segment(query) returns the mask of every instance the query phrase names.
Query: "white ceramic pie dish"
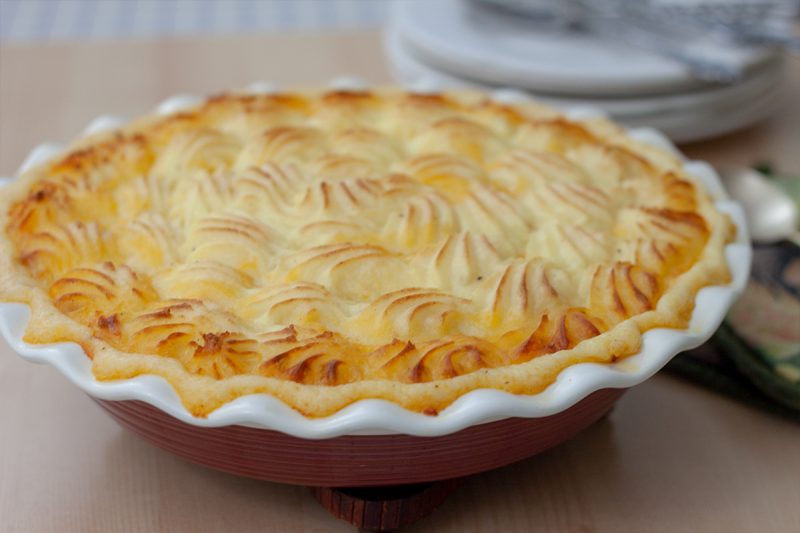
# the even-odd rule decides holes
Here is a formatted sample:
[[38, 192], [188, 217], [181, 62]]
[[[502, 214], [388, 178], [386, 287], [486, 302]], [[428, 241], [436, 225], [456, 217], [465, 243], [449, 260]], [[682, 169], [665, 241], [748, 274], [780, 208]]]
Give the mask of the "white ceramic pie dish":
[[[718, 176], [707, 163], [687, 161], [684, 168], [709, 190], [718, 208], [730, 216], [737, 228], [736, 240], [726, 247], [725, 252], [733, 280], [727, 285], [707, 287], [698, 292], [689, 326], [684, 330], [658, 328], [643, 333], [641, 352], [612, 364], [585, 363], [574, 365], [562, 371], [555, 382], [542, 392], [534, 395], [515, 395], [495, 390], [483, 389], [467, 393], [434, 417], [412, 412], [385, 400], [361, 400], [325, 418], [308, 418], [271, 396], [264, 394], [242, 396], [214, 411], [205, 418], [195, 417], [186, 410], [173, 388], [163, 379], [152, 375], [123, 380], [103, 382], [96, 380], [91, 371], [91, 361], [80, 346], [74, 343], [31, 345], [22, 340], [30, 312], [24, 304], [0, 303], [0, 332], [14, 351], [28, 361], [51, 364], [90, 396], [105, 400], [141, 400], [188, 424], [203, 427], [216, 427], [236, 425], [279, 431], [299, 438], [320, 439], [348, 435], [404, 434], [422, 436], [442, 436], [479, 424], [514, 417], [535, 418], [549, 416], [571, 407], [594, 391], [610, 388], [628, 388], [643, 382], [657, 372], [677, 353], [700, 345], [712, 335], [748, 280], [752, 252], [742, 209], [727, 197]], [[17, 174], [45, 161], [63, 149], [59, 144], [43, 144], [35, 148], [26, 159]], [[635, 129], [628, 132], [633, 138], [675, 152], [675, 148], [662, 134], [650, 129]], [[179, 95], [166, 100], [157, 107], [158, 114], [169, 114], [198, 102], [202, 98], [191, 95]], [[118, 117], [102, 116], [91, 122], [84, 133], [92, 133], [117, 127], [126, 121]], [[516, 91], [500, 90], [489, 94], [499, 101], [510, 102], [528, 97]], [[353, 78], [340, 78], [330, 83], [332, 87], [343, 89], [363, 87], [363, 83]], [[565, 110], [571, 120], [600, 115], [590, 108]], [[272, 84], [256, 83], [247, 88], [254, 92], [268, 92], [276, 90]], [[422, 92], [437, 90], [432, 85], [408, 88]], [[8, 182], [14, 178], [0, 178], [0, 186]]]

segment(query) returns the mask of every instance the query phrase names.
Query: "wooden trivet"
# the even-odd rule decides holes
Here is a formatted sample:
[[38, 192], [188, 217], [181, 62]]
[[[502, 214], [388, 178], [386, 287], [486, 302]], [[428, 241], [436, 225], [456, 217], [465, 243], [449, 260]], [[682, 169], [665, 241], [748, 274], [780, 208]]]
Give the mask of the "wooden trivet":
[[425, 517], [443, 503], [447, 496], [455, 490], [462, 482], [463, 478], [453, 479], [419, 484], [382, 487], [340, 488], [312, 487], [311, 491], [314, 496], [331, 514], [356, 526], [362, 533], [395, 530], [409, 525]]

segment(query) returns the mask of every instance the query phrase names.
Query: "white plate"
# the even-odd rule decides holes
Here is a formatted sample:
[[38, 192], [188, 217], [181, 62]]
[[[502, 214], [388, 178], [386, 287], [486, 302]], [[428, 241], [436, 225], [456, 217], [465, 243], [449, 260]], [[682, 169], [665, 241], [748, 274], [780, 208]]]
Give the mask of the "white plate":
[[[325, 418], [307, 418], [277, 399], [265, 394], [246, 395], [224, 405], [205, 418], [195, 417], [185, 409], [173, 388], [161, 377], [147, 376], [115, 381], [97, 381], [91, 371], [91, 361], [79, 345], [72, 343], [34, 345], [24, 342], [23, 337], [30, 309], [22, 304], [0, 303], [0, 333], [17, 353], [31, 362], [51, 364], [77, 386], [92, 396], [107, 400], [141, 400], [189, 424], [205, 427], [240, 425], [275, 430], [302, 438], [317, 439], [348, 435], [379, 434], [407, 434], [425, 436], [446, 435], [474, 425], [511, 417], [543, 417], [565, 410], [593, 392], [605, 388], [627, 388], [643, 382], [663, 367], [675, 354], [702, 344], [713, 334], [732, 304], [743, 289], [748, 278], [752, 252], [741, 207], [726, 197], [718, 176], [709, 165], [699, 162], [686, 162], [686, 171], [702, 182], [714, 198], [718, 208], [729, 215], [737, 227], [737, 240], [726, 247], [725, 253], [733, 279], [726, 286], [709, 286], [698, 292], [689, 327], [683, 330], [658, 328], [644, 333], [640, 352], [613, 364], [584, 363], [571, 366], [561, 372], [555, 382], [540, 393], [533, 395], [515, 395], [496, 390], [482, 389], [466, 393], [434, 418], [410, 411], [385, 400], [361, 400]], [[670, 150], [676, 150], [661, 134], [648, 128], [629, 131], [631, 137]], [[55, 145], [43, 145], [32, 152], [23, 165], [27, 169], [45, 161], [63, 148]], [[194, 96], [180, 96], [164, 102], [157, 109], [161, 114], [173, 113], [198, 101]], [[90, 125], [89, 131], [95, 132], [121, 125], [123, 120], [112, 117], [101, 117]], [[505, 102], [526, 98], [515, 91], [496, 91], [492, 96]], [[364, 87], [360, 81], [348, 77], [332, 83], [339, 89]], [[575, 120], [588, 117], [594, 112], [584, 109], [567, 116]], [[273, 90], [273, 86], [257, 83], [252, 90], [261, 92]], [[31, 394], [43, 394], [47, 392], [31, 390]]]
[[[785, 66], [783, 57], [776, 57], [739, 83], [729, 85], [706, 87], [691, 91], [645, 96], [598, 97], [597, 95], [570, 96], [559, 96], [533, 90], [528, 91], [537, 98], [561, 107], [568, 107], [572, 105], [588, 105], [595, 106], [616, 117], [639, 116], [714, 108], [723, 108], [733, 103], [739, 104], [758, 97], [768, 89], [780, 84]], [[422, 58], [418, 57], [404, 45], [396, 30], [390, 30], [384, 33], [384, 44], [386, 54], [394, 73], [405, 81], [423, 78], [430, 78], [455, 87], [468, 87], [484, 89], [497, 88], [492, 85], [456, 76], [427, 64]]]
[[[690, 89], [705, 85], [693, 78], [681, 64], [648, 51], [606, 42], [588, 35], [567, 33], [557, 26], [550, 30], [507, 17], [501, 21], [465, 1], [455, 0], [403, 1], [395, 3], [391, 24], [402, 40], [416, 55], [437, 68], [460, 77], [497, 85], [520, 87], [525, 89], [575, 95], [639, 94]], [[765, 49], [750, 48], [738, 50], [730, 55], [749, 69], [758, 66], [772, 57], [772, 53]]]
[[[702, 140], [728, 133], [755, 123], [769, 115], [781, 100], [782, 86], [783, 60], [775, 60], [739, 84], [710, 89], [659, 96], [628, 98], [557, 97], [532, 91], [533, 96], [548, 104], [564, 109], [587, 106], [598, 108], [623, 125], [637, 127], [645, 125], [655, 128], [667, 135], [674, 142], [681, 143]], [[393, 77], [399, 82], [408, 84], [429, 82], [440, 86], [472, 88], [491, 91], [494, 87], [457, 77], [436, 69], [417, 58], [404, 46], [395, 31], [388, 31], [384, 37], [385, 49]]]

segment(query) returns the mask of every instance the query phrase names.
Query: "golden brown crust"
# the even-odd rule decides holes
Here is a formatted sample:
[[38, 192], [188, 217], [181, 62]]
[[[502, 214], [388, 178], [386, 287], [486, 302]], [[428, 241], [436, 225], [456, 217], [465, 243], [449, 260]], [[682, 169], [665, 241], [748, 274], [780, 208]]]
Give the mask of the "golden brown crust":
[[565, 366], [586, 361], [611, 361], [637, 352], [642, 332], [657, 326], [685, 327], [698, 289], [729, 278], [722, 251], [733, 231], [730, 222], [714, 208], [706, 192], [669, 154], [637, 144], [605, 121], [574, 123], [539, 105], [499, 105], [474, 92], [419, 96], [389, 89], [371, 92], [300, 92], [282, 95], [223, 94], [178, 115], [145, 118], [115, 132], [93, 136], [19, 178], [0, 198], [0, 300], [28, 302], [34, 312], [25, 338], [33, 343], [73, 340], [87, 349], [97, 379], [118, 379], [154, 372], [173, 384], [192, 413], [202, 416], [243, 393], [269, 392], [309, 416], [325, 416], [360, 398], [385, 398], [417, 411], [436, 412], [470, 389], [491, 387], [522, 394], [542, 391]]

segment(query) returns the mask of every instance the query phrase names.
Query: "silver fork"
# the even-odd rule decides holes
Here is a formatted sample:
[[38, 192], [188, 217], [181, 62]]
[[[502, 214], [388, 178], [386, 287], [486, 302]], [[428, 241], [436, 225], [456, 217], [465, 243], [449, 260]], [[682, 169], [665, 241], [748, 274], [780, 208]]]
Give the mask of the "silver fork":
[[732, 41], [749, 44], [766, 44], [779, 46], [791, 50], [800, 51], [800, 37], [795, 35], [793, 18], [800, 15], [800, 6], [786, 1], [751, 1], [725, 2], [673, 3], [655, 7], [657, 14], [678, 23], [709, 29]]
[[754, 44], [779, 44], [797, 46], [796, 40], [780, 21], [793, 19], [791, 15], [786, 13], [786, 1], [741, 0], [735, 4], [726, 3], [727, 9], [718, 8], [719, 2], [707, 0], [691, 4], [646, 0], [542, 0], [474, 0], [476, 4], [490, 6], [494, 14], [504, 11], [526, 17], [529, 21], [539, 23], [543, 20], [555, 21], [578, 30], [596, 34], [605, 40], [651, 51], [674, 59], [684, 65], [695, 78], [704, 81], [723, 83], [736, 82], [744, 76], [745, 67], [734, 53]]

